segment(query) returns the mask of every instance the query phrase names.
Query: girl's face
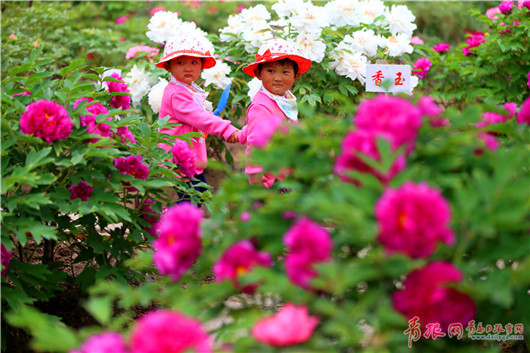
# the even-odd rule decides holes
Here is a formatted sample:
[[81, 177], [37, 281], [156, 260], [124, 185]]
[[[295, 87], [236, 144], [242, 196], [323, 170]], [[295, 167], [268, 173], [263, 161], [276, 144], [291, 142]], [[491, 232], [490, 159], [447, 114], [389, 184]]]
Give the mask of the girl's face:
[[264, 87], [270, 92], [276, 95], [283, 96], [288, 89], [289, 91], [296, 80], [297, 80], [300, 74], [296, 74], [291, 63], [281, 63], [277, 61], [272, 61], [274, 62], [265, 63], [261, 66], [261, 70], [256, 73], [257, 78], [261, 80]]
[[170, 61], [169, 68], [172, 75], [176, 80], [184, 83], [189, 85], [190, 84], [197, 79], [198, 79], [202, 70], [202, 62], [201, 58], [192, 57], [188, 56], [180, 56]]

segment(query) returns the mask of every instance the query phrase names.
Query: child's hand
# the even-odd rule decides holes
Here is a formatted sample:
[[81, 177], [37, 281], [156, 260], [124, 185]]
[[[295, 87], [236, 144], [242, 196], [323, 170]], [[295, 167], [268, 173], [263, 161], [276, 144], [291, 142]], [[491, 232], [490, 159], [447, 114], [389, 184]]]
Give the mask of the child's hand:
[[236, 131], [228, 138], [227, 142], [229, 143], [233, 143], [231, 144], [238, 142], [238, 131]]

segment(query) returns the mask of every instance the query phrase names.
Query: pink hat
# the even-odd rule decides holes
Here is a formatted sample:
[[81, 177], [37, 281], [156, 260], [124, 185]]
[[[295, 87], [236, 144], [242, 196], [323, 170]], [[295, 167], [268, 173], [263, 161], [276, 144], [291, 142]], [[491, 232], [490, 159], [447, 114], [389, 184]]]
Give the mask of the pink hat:
[[180, 56], [187, 56], [203, 58], [203, 69], [207, 69], [216, 65], [216, 61], [213, 57], [213, 46], [207, 38], [196, 36], [184, 36], [180, 37], [174, 37], [166, 42], [164, 49], [163, 58], [155, 65], [160, 68], [165, 68], [164, 63]]
[[256, 77], [254, 70], [260, 64], [285, 59], [289, 59], [297, 63], [299, 73], [302, 74], [309, 70], [311, 66], [311, 60], [305, 58], [297, 54], [298, 52], [294, 44], [285, 40], [277, 38], [275, 39], [269, 40], [263, 43], [255, 57], [255, 62], [244, 67], [242, 71], [251, 76]]

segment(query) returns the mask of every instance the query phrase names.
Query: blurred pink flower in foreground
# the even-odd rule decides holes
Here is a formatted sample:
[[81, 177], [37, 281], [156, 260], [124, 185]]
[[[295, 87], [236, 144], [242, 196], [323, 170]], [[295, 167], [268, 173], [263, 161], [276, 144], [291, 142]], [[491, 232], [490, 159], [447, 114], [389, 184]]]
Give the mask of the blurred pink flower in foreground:
[[38, 47], [39, 45], [39, 41], [35, 41], [35, 43], [34, 41], [32, 45], [35, 47]]
[[137, 179], [147, 179], [149, 172], [148, 166], [142, 163], [142, 156], [128, 156], [123, 158], [116, 158], [114, 161], [114, 166], [119, 169], [121, 174], [128, 174], [132, 176]]
[[129, 21], [129, 17], [127, 16], [121, 16], [119, 17], [115, 20], [116, 25], [117, 24], [122, 24], [127, 21]]
[[421, 38], [417, 36], [413, 36], [410, 41], [411, 44], [416, 45], [420, 44], [424, 44], [424, 42]]
[[[219, 260], [213, 265], [213, 272], [218, 283], [224, 280], [231, 280], [236, 288], [240, 287], [237, 277], [242, 274], [250, 272], [254, 266], [259, 266], [268, 267], [272, 266], [271, 256], [269, 253], [257, 251], [252, 243], [246, 239], [233, 244], [228, 248], [225, 251]], [[255, 290], [256, 285], [252, 284], [246, 286], [242, 291], [249, 293]]]
[[[490, 134], [482, 132], [477, 132], [477, 137], [481, 139], [489, 150], [494, 151], [498, 148], [500, 144], [495, 137]], [[474, 154], [481, 154], [482, 150], [478, 150], [474, 152], [476, 153]]]
[[166, 212], [162, 214], [160, 220], [157, 224], [158, 238], [153, 242], [154, 252], [153, 258], [155, 266], [162, 275], [169, 275], [172, 280], [177, 282], [180, 278], [193, 264], [195, 260], [199, 255], [202, 249], [200, 237], [201, 233], [200, 224], [202, 220], [202, 211], [197, 207], [187, 202], [183, 202], [169, 208]]
[[0, 251], [1, 263], [2, 267], [1, 276], [6, 276], [8, 271], [9, 265], [12, 255], [13, 254], [9, 251], [7, 249], [2, 243], [1, 245], [1, 253]]
[[486, 16], [490, 19], [494, 21], [498, 19], [498, 14], [502, 13], [501, 12], [499, 8], [500, 7], [495, 7], [488, 9], [486, 12]]
[[412, 69], [412, 73], [420, 78], [425, 78], [432, 65], [432, 64], [429, 58], [419, 58], [415, 63]]
[[382, 244], [388, 253], [400, 252], [406, 254], [413, 258], [426, 257], [432, 255], [438, 241], [450, 245], [454, 244], [455, 240], [454, 234], [449, 227], [451, 216], [449, 204], [443, 197], [439, 191], [430, 187], [425, 183], [415, 184], [411, 182], [407, 182], [397, 189], [387, 189], [376, 203], [375, 210], [375, 216], [378, 222], [379, 232], [377, 240]]
[[499, 5], [499, 8], [500, 12], [504, 14], [508, 14], [512, 11], [513, 5], [513, 1], [511, 0], [504, 0], [506, 1], [502, 1]]
[[135, 57], [139, 55], [148, 53], [150, 53], [144, 56], [149, 59], [151, 62], [153, 57], [159, 54], [160, 49], [148, 46], [142, 45], [138, 45], [140, 46], [136, 46], [129, 48], [126, 54], [126, 59], [130, 59]]
[[70, 196], [70, 200], [72, 200], [78, 198], [82, 200], [83, 201], [87, 201], [89, 197], [90, 198], [94, 188], [89, 185], [84, 181], [81, 181], [77, 184], [72, 184], [70, 188], [71, 195]]
[[441, 53], [446, 52], [450, 49], [450, 45], [446, 43], [440, 43], [433, 46], [433, 50], [434, 50]]
[[25, 112], [21, 115], [20, 122], [20, 131], [25, 134], [34, 136], [42, 139], [48, 142], [52, 142], [61, 139], [67, 139], [72, 131], [73, 124], [70, 119], [67, 111], [64, 107], [53, 101], [44, 100], [40, 100], [26, 106]]
[[449, 325], [453, 323], [459, 323], [466, 325], [475, 315], [476, 308], [472, 299], [467, 295], [447, 286], [447, 284], [460, 282], [464, 279], [459, 269], [449, 262], [436, 261], [431, 263], [420, 269], [412, 271], [405, 279], [403, 289], [393, 293], [392, 299], [394, 309], [404, 315], [408, 320], [418, 316], [423, 327], [430, 323], [439, 323], [442, 330], [446, 331]]
[[521, 108], [517, 115], [517, 123], [522, 124], [526, 124], [530, 125], [530, 97], [529, 97], [522, 103]]
[[193, 352], [202, 353], [209, 353], [213, 352], [212, 345], [212, 340], [202, 326], [200, 322], [194, 319], [183, 315], [176, 311], [168, 310], [158, 310], [149, 312], [137, 320], [136, 326], [131, 335], [131, 353], [162, 353], [160, 352], [175, 353]]
[[96, 334], [92, 335], [84, 342], [79, 350], [73, 350], [69, 352], [71, 353], [127, 353], [126, 343], [120, 334], [115, 332], [103, 332], [105, 333]]
[[484, 112], [482, 116], [482, 121], [476, 124], [477, 127], [480, 128], [493, 124], [499, 123], [506, 122], [508, 118], [514, 117], [517, 109], [517, 104], [512, 102], [508, 102], [504, 104], [504, 110], [509, 113], [505, 115], [494, 112]]
[[172, 161], [179, 167], [179, 171], [185, 176], [189, 178], [193, 178], [197, 174], [196, 165], [196, 159], [195, 155], [191, 150], [189, 145], [184, 141], [177, 138], [171, 150], [173, 158]]
[[319, 321], [318, 317], [309, 315], [307, 307], [303, 305], [297, 306], [291, 303], [286, 303], [275, 315], [262, 319], [256, 323], [252, 329], [252, 336], [257, 340], [263, 343], [273, 346], [288, 346], [304, 342], [310, 339], [313, 332]]
[[306, 289], [312, 288], [309, 283], [312, 279], [318, 276], [318, 272], [314, 269], [313, 265], [319, 263], [329, 261], [331, 257], [332, 242], [329, 232], [319, 224], [306, 217], [302, 217], [295, 222], [285, 234], [283, 238], [283, 243], [287, 246], [288, 252], [285, 258], [285, 264], [287, 275], [291, 282], [300, 286]]

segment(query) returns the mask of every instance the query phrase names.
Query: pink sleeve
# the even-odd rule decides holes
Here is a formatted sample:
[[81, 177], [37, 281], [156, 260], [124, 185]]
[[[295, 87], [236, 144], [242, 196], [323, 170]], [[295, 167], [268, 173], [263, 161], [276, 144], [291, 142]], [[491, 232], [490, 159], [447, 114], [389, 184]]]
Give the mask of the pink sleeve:
[[230, 121], [218, 117], [202, 109], [189, 93], [180, 91], [178, 94], [173, 94], [171, 98], [171, 105], [173, 110], [174, 116], [177, 116], [180, 121], [192, 126], [201, 131], [210, 134], [221, 136], [226, 140], [238, 129], [232, 126]]
[[238, 134], [238, 139], [240, 144], [245, 144], [247, 143], [248, 125], [243, 126]]

